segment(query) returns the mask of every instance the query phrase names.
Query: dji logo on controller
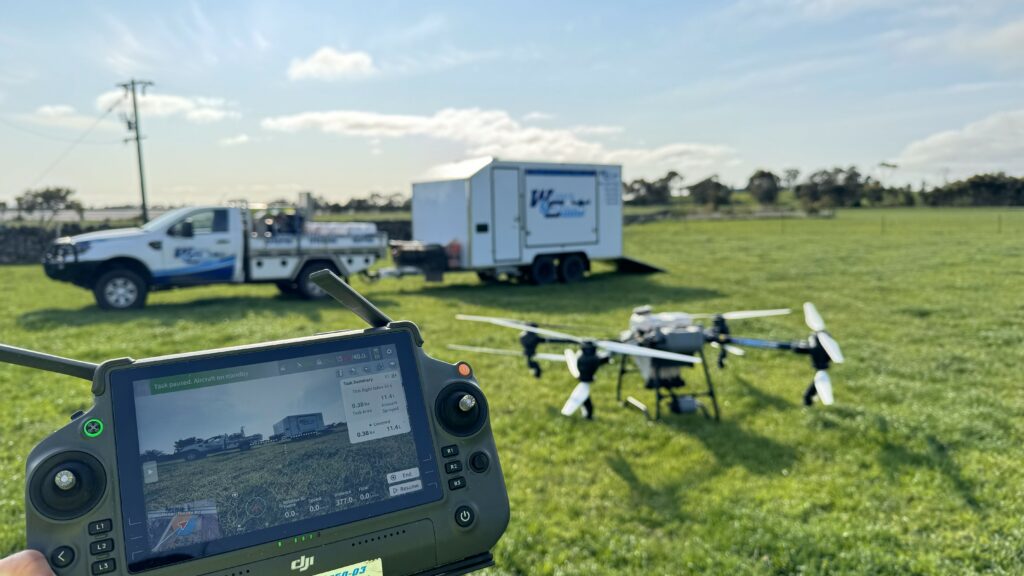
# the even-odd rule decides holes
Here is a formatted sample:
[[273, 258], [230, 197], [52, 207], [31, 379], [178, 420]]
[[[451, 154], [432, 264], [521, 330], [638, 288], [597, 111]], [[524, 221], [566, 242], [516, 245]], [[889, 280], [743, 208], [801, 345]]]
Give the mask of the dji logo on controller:
[[304, 555], [299, 558], [292, 561], [291, 564], [291, 570], [294, 571], [304, 572], [305, 571], [314, 564], [315, 556], [306, 556]]

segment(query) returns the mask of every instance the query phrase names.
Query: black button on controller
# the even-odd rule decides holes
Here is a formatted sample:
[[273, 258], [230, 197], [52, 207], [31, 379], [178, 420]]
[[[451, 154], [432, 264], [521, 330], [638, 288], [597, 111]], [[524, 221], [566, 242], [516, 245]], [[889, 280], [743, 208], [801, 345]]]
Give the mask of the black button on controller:
[[485, 452], [476, 452], [469, 458], [469, 466], [475, 473], [483, 473], [489, 468], [489, 458]]
[[465, 506], [461, 506], [456, 509], [455, 516], [455, 520], [458, 525], [464, 528], [471, 526], [475, 520], [475, 514], [471, 507]]
[[116, 565], [114, 559], [107, 559], [94, 562], [91, 567], [91, 572], [93, 576], [96, 576], [112, 572], [116, 569]]
[[464, 477], [456, 477], [448, 480], [449, 490], [456, 490], [461, 489], [466, 487], [466, 481]]
[[452, 461], [445, 462], [445, 469], [446, 473], [451, 474], [459, 472], [463, 470], [461, 462], [457, 460]]
[[68, 546], [60, 546], [51, 553], [50, 560], [52, 565], [57, 568], [64, 568], [70, 565], [75, 560], [75, 554], [73, 549]]
[[442, 457], [446, 458], [450, 458], [459, 455], [459, 450], [457, 445], [449, 445], [441, 448]]
[[88, 524], [88, 533], [91, 535], [96, 535], [112, 531], [112, 521], [108, 518], [103, 520], [93, 521]]
[[114, 547], [114, 543], [113, 539], [105, 539], [96, 541], [90, 543], [90, 554], [95, 555], [107, 553], [112, 551]]

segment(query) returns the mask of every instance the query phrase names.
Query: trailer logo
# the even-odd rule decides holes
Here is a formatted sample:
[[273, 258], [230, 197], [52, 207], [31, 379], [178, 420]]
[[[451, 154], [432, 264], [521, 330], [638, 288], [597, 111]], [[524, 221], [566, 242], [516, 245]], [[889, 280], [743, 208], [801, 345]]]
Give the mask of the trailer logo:
[[530, 209], [537, 207], [544, 218], [582, 218], [585, 214], [586, 207], [591, 203], [591, 199], [576, 199], [572, 195], [563, 193], [556, 194], [554, 189], [550, 188], [531, 189], [530, 202]]

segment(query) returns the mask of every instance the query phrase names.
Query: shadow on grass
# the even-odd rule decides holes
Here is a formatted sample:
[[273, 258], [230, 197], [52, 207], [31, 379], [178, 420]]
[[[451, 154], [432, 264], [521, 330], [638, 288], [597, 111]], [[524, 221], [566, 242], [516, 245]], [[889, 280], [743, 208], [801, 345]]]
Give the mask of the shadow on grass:
[[[267, 297], [249, 296], [204, 298], [182, 302], [148, 304], [145, 308], [138, 310], [108, 311], [92, 305], [76, 309], [46, 309], [29, 312], [18, 317], [18, 325], [26, 330], [35, 331], [57, 328], [97, 325], [119, 325], [142, 321], [170, 325], [183, 321], [204, 322], [211, 323], [243, 319], [249, 312], [279, 316], [299, 314], [314, 322], [321, 321], [323, 309], [337, 309], [342, 306], [332, 299], [313, 301], [308, 301], [281, 295]], [[375, 303], [383, 307], [391, 305], [393, 301], [375, 298]]]
[[678, 482], [669, 482], [665, 487], [657, 487], [641, 478], [637, 475], [629, 461], [620, 455], [606, 456], [606, 462], [609, 468], [630, 487], [629, 497], [633, 508], [644, 508], [654, 518], [656, 522], [644, 522], [649, 528], [656, 528], [666, 524], [678, 523], [681, 519], [680, 503], [681, 493], [695, 488], [711, 474], [707, 470], [696, 473], [691, 470]]
[[512, 283], [426, 286], [420, 290], [420, 294], [431, 297], [456, 300], [468, 305], [492, 307], [499, 306], [513, 309], [523, 313], [537, 312], [574, 313], [584, 313], [650, 304], [656, 306], [664, 302], [699, 301], [724, 296], [719, 291], [693, 287], [671, 286], [657, 283], [652, 276], [624, 275], [611, 272], [594, 274], [578, 284], [538, 286]]
[[744, 396], [752, 400], [759, 409], [768, 408], [775, 410], [785, 410], [794, 408], [796, 403], [792, 402], [781, 396], [774, 395], [766, 392], [755, 386], [746, 378], [742, 376], [736, 376], [734, 380], [741, 388]]
[[[878, 447], [878, 462], [887, 473], [892, 480], [909, 468], [928, 469], [940, 474], [947, 479], [960, 499], [971, 509], [975, 511], [981, 510], [982, 506], [975, 496], [975, 487], [963, 474], [947, 445], [932, 433], [917, 433], [913, 431], [893, 432], [887, 418], [876, 414], [866, 430], [861, 428], [855, 432], [864, 436], [873, 437]], [[832, 406], [827, 412], [822, 412], [817, 416], [819, 425], [825, 428], [838, 428], [844, 425], [864, 418], [869, 415], [864, 411], [847, 407]], [[911, 445], [923, 441], [923, 449], [911, 448]]]
[[778, 473], [793, 466], [799, 454], [796, 449], [759, 434], [747, 430], [727, 418], [729, 414], [723, 414], [722, 420], [716, 422], [697, 415], [678, 415], [669, 413], [663, 415], [660, 424], [690, 435], [702, 442], [707, 450], [713, 454], [718, 466], [727, 468], [739, 466], [752, 473], [761, 475]]

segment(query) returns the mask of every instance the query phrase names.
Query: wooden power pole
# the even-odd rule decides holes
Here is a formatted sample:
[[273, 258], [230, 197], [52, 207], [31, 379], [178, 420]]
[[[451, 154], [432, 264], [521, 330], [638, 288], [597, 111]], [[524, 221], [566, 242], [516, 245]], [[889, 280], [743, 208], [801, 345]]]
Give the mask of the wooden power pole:
[[154, 84], [149, 81], [143, 81], [132, 79], [128, 82], [119, 84], [125, 91], [126, 98], [130, 93], [132, 104], [132, 116], [125, 118], [128, 129], [132, 136], [125, 140], [126, 142], [134, 140], [136, 146], [141, 199], [141, 210], [143, 223], [148, 222], [148, 212], [143, 165], [143, 159], [141, 142], [143, 138], [140, 131], [139, 116], [137, 101], [137, 92], [140, 87], [144, 96], [146, 88]]

